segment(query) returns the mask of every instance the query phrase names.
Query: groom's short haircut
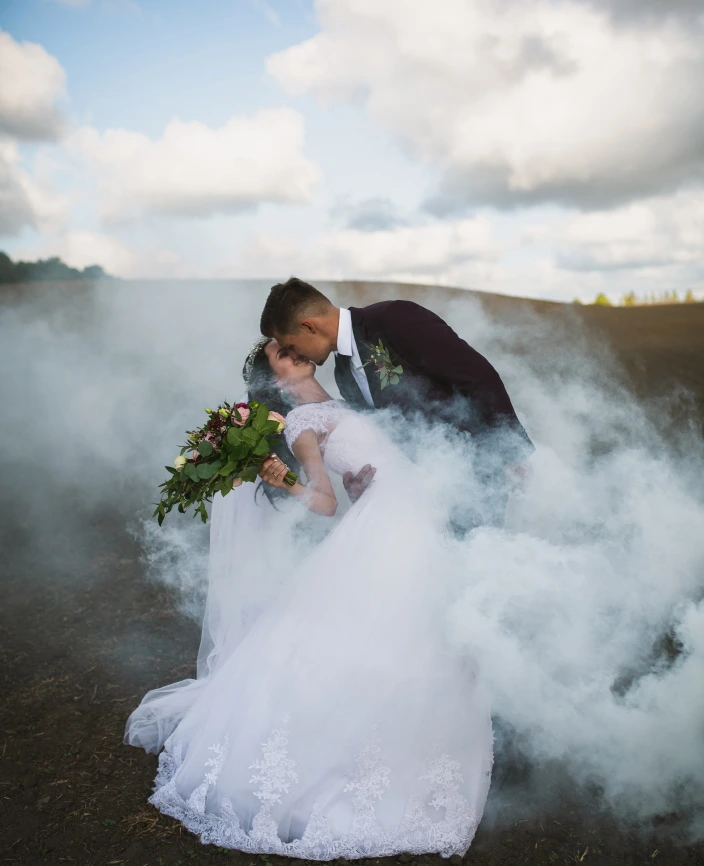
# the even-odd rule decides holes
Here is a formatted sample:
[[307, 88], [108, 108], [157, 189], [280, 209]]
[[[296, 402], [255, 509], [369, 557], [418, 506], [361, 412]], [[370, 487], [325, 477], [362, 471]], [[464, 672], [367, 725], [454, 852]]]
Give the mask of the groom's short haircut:
[[290, 334], [296, 331], [301, 321], [307, 316], [318, 316], [328, 313], [333, 306], [327, 297], [311, 285], [295, 277], [291, 277], [285, 282], [272, 287], [261, 316], [260, 329], [264, 336], [273, 337], [275, 332], [282, 334]]

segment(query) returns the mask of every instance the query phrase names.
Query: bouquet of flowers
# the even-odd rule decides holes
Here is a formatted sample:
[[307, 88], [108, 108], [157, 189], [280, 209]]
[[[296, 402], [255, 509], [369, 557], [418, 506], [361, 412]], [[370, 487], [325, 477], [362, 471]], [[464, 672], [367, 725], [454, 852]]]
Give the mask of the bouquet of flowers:
[[[159, 486], [162, 490], [161, 498], [153, 515], [161, 526], [165, 516], [175, 505], [182, 514], [191, 506], [196, 506], [194, 516], [199, 513], [204, 524], [207, 520], [206, 502], [210, 502], [215, 493], [220, 492], [223, 496], [246, 481], [254, 482], [262, 465], [270, 455], [271, 447], [279, 441], [278, 436], [285, 427], [285, 419], [278, 413], [272, 412], [263, 404], [251, 402], [233, 405], [224, 402], [217, 410], [205, 409], [210, 419], [203, 427], [187, 432], [187, 441], [174, 461], [174, 467], [165, 466], [171, 476]], [[289, 472], [284, 480], [289, 487], [297, 482], [297, 474]]]

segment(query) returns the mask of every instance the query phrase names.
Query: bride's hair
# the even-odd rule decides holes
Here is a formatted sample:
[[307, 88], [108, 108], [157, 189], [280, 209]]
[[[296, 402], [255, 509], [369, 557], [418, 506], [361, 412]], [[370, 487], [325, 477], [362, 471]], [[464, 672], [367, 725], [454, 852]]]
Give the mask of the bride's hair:
[[[296, 403], [286, 392], [282, 390], [274, 374], [265, 351], [266, 347], [271, 340], [267, 340], [260, 347], [251, 359], [251, 366], [246, 364], [243, 373], [247, 388], [249, 402], [254, 401], [266, 405], [269, 410], [277, 412], [285, 417], [289, 411], [295, 407]], [[285, 438], [282, 434], [280, 442], [272, 447], [271, 453], [276, 455], [294, 472], [300, 475], [301, 469], [300, 464], [286, 444]], [[269, 500], [273, 505], [277, 500], [288, 496], [286, 491], [265, 483], [260, 486]]]

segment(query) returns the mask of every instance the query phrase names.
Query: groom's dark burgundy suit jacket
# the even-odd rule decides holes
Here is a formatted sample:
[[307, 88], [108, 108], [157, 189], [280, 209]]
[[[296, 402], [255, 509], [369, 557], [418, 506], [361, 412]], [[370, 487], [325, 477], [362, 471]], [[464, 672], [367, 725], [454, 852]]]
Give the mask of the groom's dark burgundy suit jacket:
[[[501, 378], [489, 361], [464, 341], [439, 316], [419, 305], [403, 299], [377, 303], [363, 308], [350, 308], [353, 333], [363, 364], [370, 358], [369, 345], [376, 345], [380, 339], [389, 352], [393, 361], [404, 368], [398, 384], [381, 389], [380, 377], [373, 364], [366, 365], [365, 370], [375, 408], [397, 406], [406, 414], [421, 411], [427, 415], [429, 410], [442, 420], [459, 430], [471, 434], [485, 454], [489, 450], [494, 456], [490, 463], [505, 465], [523, 462], [533, 451], [534, 447], [516, 414]], [[350, 370], [350, 358], [337, 355], [335, 375], [341, 396], [356, 409], [369, 408]]]

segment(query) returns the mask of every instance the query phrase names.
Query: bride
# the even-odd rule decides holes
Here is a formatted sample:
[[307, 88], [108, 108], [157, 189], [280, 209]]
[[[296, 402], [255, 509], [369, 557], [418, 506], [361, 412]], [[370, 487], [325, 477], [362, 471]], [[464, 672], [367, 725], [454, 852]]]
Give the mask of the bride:
[[[481, 818], [490, 785], [493, 740], [488, 702], [475, 667], [446, 645], [443, 626], [450, 558], [442, 508], [417, 469], [371, 419], [330, 398], [315, 378], [313, 363], [291, 356], [272, 339], [256, 343], [243, 370], [249, 398], [286, 413], [285, 442], [261, 470], [261, 481], [213, 501], [208, 600], [196, 678], [149, 692], [128, 720], [124, 742], [161, 753], [152, 804], [200, 836], [202, 842], [254, 853], [271, 853], [318, 860], [439, 852], [446, 857], [467, 852]], [[330, 474], [357, 473], [368, 463], [377, 469], [373, 482], [323, 540], [300, 562], [266, 561], [276, 541], [276, 498], [292, 497], [317, 514], [334, 516], [338, 505]], [[282, 479], [289, 466], [302, 469], [307, 483], [287, 488]]]

